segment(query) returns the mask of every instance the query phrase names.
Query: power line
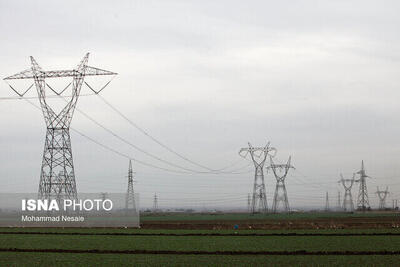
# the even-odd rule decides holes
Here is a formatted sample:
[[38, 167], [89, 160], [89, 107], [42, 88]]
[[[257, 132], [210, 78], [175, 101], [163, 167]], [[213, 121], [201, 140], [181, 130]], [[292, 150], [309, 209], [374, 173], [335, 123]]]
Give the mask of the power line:
[[[200, 171], [185, 167], [179, 165], [166, 160], [151, 153], [145, 150], [130, 142], [124, 138], [120, 136], [113, 131], [106, 127], [102, 124], [97, 121], [79, 108], [75, 109], [82, 114], [82, 115], [107, 132], [116, 138], [130, 146], [144, 154], [150, 157], [166, 164], [185, 171], [190, 172], [202, 174], [219, 173], [223, 174], [224, 172], [219, 172], [211, 171], [213, 172]], [[232, 173], [234, 172], [225, 172], [227, 173]], [[241, 173], [237, 173], [235, 174], [239, 174]]]
[[[151, 163], [146, 162], [133, 157], [127, 154], [121, 152], [100, 142], [78, 130], [72, 127], [70, 127], [71, 130], [81, 136], [85, 138], [99, 146], [113, 153], [125, 158], [129, 160], [133, 160], [138, 163], [145, 166], [165, 171], [174, 173], [190, 175], [194, 174], [191, 172], [175, 170], [163, 167], [158, 166]], [[23, 99], [36, 108], [40, 110], [40, 107], [39, 107], [34, 103], [28, 99], [24, 98]], [[240, 173], [227, 173], [230, 174], [242, 174]], [[209, 173], [212, 174], [217, 174], [215, 173]], [[243, 172], [246, 173], [248, 172]]]
[[[125, 115], [113, 105], [109, 102], [103, 97], [101, 95], [97, 94], [98, 97], [108, 106], [125, 120], [132, 126], [138, 130], [143, 134], [162, 147], [171, 153], [188, 162], [194, 165], [207, 170], [211, 172], [215, 172], [220, 173], [224, 170], [225, 170], [232, 166], [236, 165], [239, 161], [239, 160], [236, 161], [219, 169], [214, 169], [199, 163], [195, 161], [188, 158], [187, 156], [183, 155], [165, 144], [153, 136], [148, 133], [149, 132], [143, 129], [143, 128], [139, 126]], [[234, 172], [237, 170], [232, 170], [229, 172]]]
[[194, 161], [183, 155], [179, 153], [148, 133], [148, 132], [139, 126], [125, 115], [113, 105], [100, 95], [97, 95], [101, 100], [115, 112], [118, 114], [132, 126], [138, 130], [143, 134], [162, 147], [173, 154], [186, 161], [192, 164], [212, 172], [217, 172], [227, 168], [229, 165], [226, 167], [222, 168], [218, 170], [210, 168], [204, 165]]
[[[162, 170], [170, 172], [174, 172], [187, 174], [191, 174], [190, 172], [186, 172], [174, 170], [162, 167], [148, 163], [144, 161], [139, 160], [126, 154], [121, 152], [106, 145], [90, 137], [76, 129], [70, 127], [70, 129], [85, 138], [101, 147], [114, 153], [124, 158], [133, 160], [142, 165]], [[27, 99], [25, 99], [25, 100], [36, 108], [40, 109], [41, 108]]]

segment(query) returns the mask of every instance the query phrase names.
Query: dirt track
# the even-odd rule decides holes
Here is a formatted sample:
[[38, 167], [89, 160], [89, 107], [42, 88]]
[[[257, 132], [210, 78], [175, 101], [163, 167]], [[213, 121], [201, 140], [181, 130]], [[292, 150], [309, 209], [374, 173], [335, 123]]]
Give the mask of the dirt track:
[[20, 232], [14, 232], [0, 232], [0, 235], [51, 235], [84, 236], [180, 236], [178, 237], [186, 236], [194, 236], [198, 237], [209, 236], [216, 236], [220, 237], [225, 236], [245, 237], [264, 236], [329, 236], [327, 237], [334, 236], [400, 236], [400, 232], [398, 233], [389, 232], [373, 233], [333, 233], [298, 233], [294, 232], [282, 233], [239, 233], [241, 234], [233, 233], [97, 233], [93, 232], [89, 233], [75, 232], [28, 232], [24, 231]]
[[158, 250], [100, 250], [96, 249], [86, 250], [77, 250], [55, 249], [25, 249], [13, 248], [1, 249], [0, 247], [0, 252], [25, 252], [48, 253], [78, 253], [111, 254], [150, 254], [183, 255], [326, 255], [394, 255], [400, 255], [400, 251], [330, 251], [307, 251], [303, 250], [291, 251], [188, 251]]
[[283, 229], [288, 230], [293, 229], [353, 229], [382, 228], [400, 228], [400, 216], [378, 216], [376, 217], [350, 217], [340, 218], [342, 217], [328, 218], [302, 219], [288, 220], [225, 220], [213, 220], [191, 221], [143, 221], [140, 228], [147, 229], [212, 229], [216, 230], [225, 229], [233, 229], [234, 225], [238, 225], [240, 229], [246, 229], [279, 230]]

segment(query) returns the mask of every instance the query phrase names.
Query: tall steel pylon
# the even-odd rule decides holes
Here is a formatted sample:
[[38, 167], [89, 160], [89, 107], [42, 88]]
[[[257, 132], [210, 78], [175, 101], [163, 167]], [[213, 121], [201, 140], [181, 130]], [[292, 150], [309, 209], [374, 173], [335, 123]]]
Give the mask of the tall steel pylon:
[[134, 181], [133, 177], [134, 173], [132, 167], [132, 162], [133, 161], [129, 160], [128, 179], [128, 185], [125, 202], [125, 209], [128, 210], [135, 212], [136, 212], [136, 206], [135, 199], [134, 186], [133, 188]]
[[369, 201], [368, 196], [366, 180], [367, 176], [364, 168], [364, 163], [362, 160], [361, 168], [362, 169], [356, 173], [360, 175], [360, 178], [355, 181], [360, 183], [359, 190], [359, 192], [357, 202], [357, 209], [360, 210], [365, 211], [369, 209], [370, 209]]
[[286, 177], [290, 168], [294, 168], [291, 164], [291, 158], [290, 156], [286, 164], [275, 164], [273, 161], [272, 157], [270, 155], [270, 166], [266, 169], [272, 169], [274, 175], [276, 180], [276, 185], [273, 202], [272, 209], [274, 213], [278, 211], [279, 203], [282, 202], [283, 204], [283, 208], [285, 212], [290, 212], [290, 209], [289, 204], [285, 182]]
[[108, 193], [106, 192], [101, 192], [100, 195], [100, 199], [101, 197], [102, 201], [105, 201], [108, 197]]
[[156, 193], [155, 192], [153, 203], [153, 210], [154, 212], [158, 211], [159, 207], [158, 209], [158, 197]]
[[338, 191], [338, 195], [337, 202], [338, 200], [337, 205], [337, 210], [340, 211], [342, 210], [341, 197], [340, 191]]
[[[39, 65], [33, 57], [30, 57], [31, 63], [31, 68], [11, 76], [5, 78], [4, 81], [27, 79], [33, 79], [36, 88], [47, 129], [39, 184], [38, 197], [42, 199], [54, 199], [58, 200], [65, 199], [76, 199], [77, 193], [69, 129], [73, 115], [80, 93], [82, 85], [86, 76], [108, 75], [116, 75], [116, 73], [92, 67], [87, 65], [89, 54], [88, 52], [76, 68], [71, 70], [60, 70], [44, 71]], [[67, 103], [60, 112], [55, 112], [47, 102], [46, 94], [49, 89], [54, 93], [60, 96], [71, 86], [71, 95], [66, 101]], [[62, 78], [63, 77], [68, 77], [72, 78], [71, 83], [61, 91], [58, 91], [47, 84], [46, 79]], [[21, 93], [10, 85], [10, 86], [21, 98], [33, 85], [30, 86], [25, 92]], [[94, 93], [99, 93], [108, 83], [97, 92], [85, 82], [85, 83]]]
[[325, 207], [325, 211], [328, 212], [330, 209], [329, 200], [329, 196], [327, 191], [326, 193]]
[[351, 191], [353, 185], [355, 180], [354, 179], [354, 173], [352, 179], [344, 179], [342, 174], [341, 173], [341, 178], [339, 181], [343, 186], [345, 190], [344, 198], [343, 203], [343, 210], [346, 211], [353, 211], [354, 209], [354, 204]]
[[[255, 213], [257, 204], [258, 204], [258, 211], [263, 213], [267, 213], [268, 209], [264, 179], [264, 175], [263, 171], [265, 162], [271, 150], [276, 152], [276, 148], [270, 147], [269, 141], [265, 147], [253, 147], [249, 142], [247, 148], [243, 148], [239, 151], [239, 155], [245, 158], [249, 153], [255, 167], [255, 175], [253, 189], [251, 208], [251, 213]], [[259, 158], [258, 160], [255, 158]]]
[[249, 192], [247, 200], [247, 211], [250, 212], [251, 210], [251, 195]]
[[386, 198], [389, 194], [388, 188], [387, 186], [385, 191], [381, 190], [380, 191], [378, 186], [377, 189], [376, 194], [378, 195], [379, 199], [379, 209], [384, 210], [386, 205]]

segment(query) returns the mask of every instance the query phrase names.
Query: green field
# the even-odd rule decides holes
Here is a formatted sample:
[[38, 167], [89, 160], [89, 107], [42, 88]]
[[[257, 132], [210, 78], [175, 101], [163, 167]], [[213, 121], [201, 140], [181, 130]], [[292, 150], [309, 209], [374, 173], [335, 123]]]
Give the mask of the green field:
[[[101, 266], [133, 265], [138, 266], [158, 265], [179, 266], [203, 266], [278, 265], [305, 266], [320, 265], [341, 266], [350, 264], [354, 266], [394, 266], [399, 265], [400, 255], [260, 255], [179, 255], [180, 252], [200, 251], [212, 253], [216, 251], [243, 252], [260, 252], [265, 251], [290, 252], [302, 250], [310, 252], [331, 252], [360, 251], [365, 252], [400, 251], [400, 229], [356, 229], [328, 230], [303, 230], [294, 232], [301, 234], [322, 234], [313, 236], [249, 236], [245, 234], [268, 234], [293, 233], [294, 231], [279, 231], [248, 230], [240, 231], [226, 230], [222, 231], [210, 230], [158, 230], [124, 229], [27, 229], [2, 228], [0, 239], [0, 266], [22, 265], [29, 266], [53, 266], [57, 265], [82, 266], [94, 265]], [[45, 249], [79, 250], [74, 253], [41, 252], [6, 252], [7, 249]], [[138, 251], [176, 251], [178, 255], [158, 254], [126, 254], [126, 251]], [[183, 234], [217, 234], [222, 236], [186, 236]], [[104, 253], [94, 253], [89, 250], [114, 251], [118, 254]], [[324, 236], [323, 234], [340, 234], [366, 234], [364, 235]], [[393, 233], [398, 235], [369, 235], [373, 233]], [[175, 234], [183, 236], [156, 236], [160, 233], [165, 234]], [[119, 235], [117, 234], [143, 234], [141, 235]], [[226, 236], [226, 234], [235, 234], [235, 236]], [[78, 235], [83, 233], [91, 235]], [[106, 233], [112, 235], [100, 235]]]
[[399, 266], [400, 256], [299, 256], [225, 256], [203, 255], [175, 255], [171, 256], [165, 255], [116, 255], [92, 254], [30, 253], [3, 253], [0, 256], [0, 265], [5, 266], [122, 266], [130, 265], [133, 266], [347, 266]]
[[399, 266], [400, 256], [299, 256], [225, 256], [203, 255], [175, 255], [171, 256], [165, 255], [116, 255], [92, 254], [30, 253], [3, 253], [0, 256], [0, 265], [5, 266], [122, 266], [130, 265], [133, 266]]
[[[400, 266], [400, 213], [374, 213], [306, 213], [253, 215], [243, 214], [150, 214], [141, 217], [143, 229], [87, 228], [0, 228], [0, 266], [119, 266], [123, 265], [146, 266], [284, 266]], [[224, 226], [220, 229], [214, 229], [215, 225]], [[183, 225], [195, 228], [182, 229]], [[239, 225], [239, 229], [233, 229], [235, 224]], [[268, 227], [281, 227], [275, 230]], [[297, 228], [288, 229], [296, 224]]]

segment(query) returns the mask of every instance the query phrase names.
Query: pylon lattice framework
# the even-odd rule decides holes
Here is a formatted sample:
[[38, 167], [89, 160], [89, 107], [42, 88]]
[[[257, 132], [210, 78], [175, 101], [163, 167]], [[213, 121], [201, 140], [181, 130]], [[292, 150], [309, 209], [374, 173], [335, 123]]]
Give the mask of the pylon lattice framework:
[[249, 154], [254, 164], [255, 168], [255, 175], [253, 189], [251, 208], [251, 212], [255, 214], [257, 205], [258, 203], [258, 211], [264, 213], [268, 212], [268, 208], [266, 195], [266, 191], [264, 179], [264, 175], [263, 171], [265, 162], [270, 152], [274, 151], [276, 154], [276, 149], [270, 146], [269, 141], [265, 147], [253, 147], [249, 142], [247, 148], [243, 148], [239, 151], [239, 155], [245, 158]]
[[355, 180], [354, 179], [354, 173], [352, 179], [344, 179], [343, 175], [341, 173], [341, 178], [339, 181], [343, 186], [345, 190], [343, 202], [343, 210], [346, 211], [353, 211], [354, 209], [354, 204], [351, 191], [353, 185]]
[[157, 194], [154, 195], [153, 206], [153, 211], [158, 211], [159, 207], [158, 209], [158, 198]]
[[357, 202], [357, 209], [360, 210], [364, 211], [371, 208], [369, 203], [367, 187], [366, 182], [366, 178], [370, 176], [367, 176], [364, 167], [364, 163], [362, 160], [361, 170], [356, 173], [360, 175], [360, 178], [355, 181], [360, 183], [359, 190], [359, 192]]
[[251, 195], [249, 192], [247, 200], [247, 211], [250, 212], [251, 210]]
[[[77, 199], [77, 193], [71, 145], [70, 133], [69, 131], [72, 118], [80, 93], [82, 85], [86, 76], [108, 75], [116, 75], [116, 73], [92, 67], [87, 65], [89, 54], [88, 52], [76, 68], [72, 70], [62, 70], [44, 71], [38, 64], [33, 57], [30, 57], [31, 61], [31, 68], [6, 78], [3, 80], [33, 79], [36, 88], [47, 129], [39, 184], [38, 197], [42, 199], [54, 199], [58, 200], [65, 199]], [[67, 103], [61, 111], [57, 113], [49, 106], [46, 100], [46, 88], [50, 89], [59, 96], [72, 84], [72, 94]], [[53, 78], [61, 78], [63, 77], [71, 77], [72, 81], [65, 89], [59, 92], [56, 91], [46, 83], [46, 79]], [[20, 93], [10, 85], [10, 86], [21, 98], [33, 85], [24, 93]], [[92, 91], [98, 93], [108, 85], [108, 83], [97, 92], [85, 82]]]
[[291, 168], [295, 169], [294, 168], [291, 164], [291, 158], [290, 156], [286, 164], [275, 164], [273, 161], [272, 157], [270, 155], [270, 166], [266, 169], [272, 169], [274, 175], [276, 180], [276, 185], [273, 202], [272, 209], [273, 213], [277, 212], [280, 203], [282, 202], [283, 204], [283, 208], [285, 212], [290, 212], [289, 201], [288, 202], [287, 192], [285, 184], [285, 180], [290, 169]]
[[128, 185], [125, 202], [125, 208], [126, 210], [130, 210], [134, 212], [136, 212], [136, 209], [135, 196], [133, 184], [134, 184], [133, 175], [134, 173], [132, 167], [132, 163], [130, 159], [129, 163], [128, 178]]
[[329, 199], [329, 195], [327, 191], [326, 193], [325, 207], [325, 211], [327, 212], [330, 210]]
[[340, 211], [342, 210], [341, 198], [340, 191], [338, 191], [337, 206], [337, 210]]
[[381, 190], [380, 191], [378, 186], [377, 189], [376, 194], [378, 195], [379, 199], [379, 209], [384, 210], [386, 206], [386, 199], [389, 194], [388, 188], [387, 186], [385, 191]]

